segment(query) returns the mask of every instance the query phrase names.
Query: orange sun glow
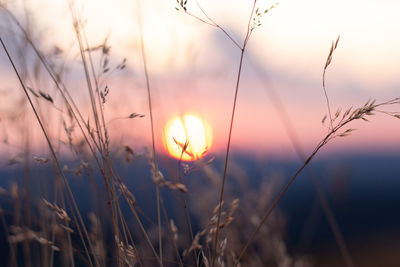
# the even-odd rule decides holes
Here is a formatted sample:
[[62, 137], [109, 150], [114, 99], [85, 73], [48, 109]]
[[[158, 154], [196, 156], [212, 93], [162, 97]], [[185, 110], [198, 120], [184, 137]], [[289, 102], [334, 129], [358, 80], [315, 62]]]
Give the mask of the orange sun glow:
[[200, 159], [205, 156], [205, 155], [211, 147], [212, 139], [211, 129], [206, 121], [195, 115], [191, 114], [187, 114], [182, 116], [171, 119], [167, 124], [164, 130], [164, 144], [166, 149], [170, 155], [178, 159], [181, 159], [185, 161], [191, 161]]

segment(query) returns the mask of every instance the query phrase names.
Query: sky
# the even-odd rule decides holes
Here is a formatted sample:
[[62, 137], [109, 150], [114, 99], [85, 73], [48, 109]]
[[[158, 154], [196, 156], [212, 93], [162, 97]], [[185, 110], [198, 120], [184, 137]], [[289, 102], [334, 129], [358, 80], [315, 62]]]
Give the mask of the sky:
[[[333, 109], [362, 106], [369, 98], [382, 102], [399, 96], [400, 71], [400, 18], [396, 12], [400, 7], [399, 1], [324, 0], [304, 1], [287, 0], [279, 2], [278, 6], [262, 17], [262, 24], [252, 34], [245, 53], [232, 138], [232, 149], [254, 153], [290, 155], [293, 149], [273, 100], [269, 96], [271, 91], [279, 97], [302, 144], [307, 151], [312, 149], [327, 132], [321, 121], [327, 111], [322, 86], [322, 72], [332, 42], [340, 35], [340, 40], [326, 75], [327, 92]], [[176, 9], [176, 1], [148, 0], [141, 3], [144, 37], [152, 94], [157, 150], [164, 151], [162, 137], [165, 125], [174, 117], [190, 112], [195, 113], [208, 122], [213, 132], [213, 153], [222, 153], [226, 145], [240, 55], [240, 50], [217, 28], [207, 25]], [[83, 18], [90, 46], [100, 45], [107, 36], [111, 50], [111, 65], [115, 66], [126, 57], [128, 67], [107, 77], [100, 85], [111, 88], [104, 108], [113, 142], [123, 142], [139, 148], [150, 144], [150, 127], [146, 88], [140, 50], [138, 23], [138, 1], [78, 0], [77, 5]], [[66, 64], [65, 81], [84, 114], [89, 114], [88, 97], [67, 1], [47, 0], [3, 1], [34, 36], [35, 43], [44, 51], [50, 52], [56, 45], [64, 52], [53, 61]], [[369, 151], [396, 152], [400, 147], [400, 121], [378, 114], [368, 123], [356, 123], [350, 128], [358, 128], [351, 136], [337, 140], [325, 150], [327, 154], [342, 151]], [[0, 54], [1, 108], [0, 135], [7, 136], [9, 141], [2, 151], [11, 151], [10, 145], [21, 146], [21, 129], [28, 124], [33, 147], [43, 150], [44, 140], [26, 108], [28, 118], [17, 123], [9, 119], [21, 104], [22, 95], [3, 50]], [[225, 0], [197, 0], [203, 10], [237, 42], [241, 44], [245, 35], [253, 1]], [[56, 96], [54, 88], [43, 71], [35, 75], [35, 58], [30, 48], [24, 48], [28, 68], [24, 76], [30, 86]], [[0, 21], [2, 37], [12, 49], [13, 57], [18, 57], [18, 30], [10, 24], [2, 11]], [[43, 114], [50, 114], [48, 124], [54, 136], [63, 135], [55, 125], [60, 125], [60, 114], [55, 108], [46, 106], [45, 101], [37, 100]], [[206, 19], [194, 0], [188, 0], [187, 9], [193, 14]], [[114, 120], [134, 112], [142, 114], [146, 117], [130, 120]], [[257, 4], [262, 11], [276, 2], [259, 0]], [[59, 98], [55, 97], [55, 104], [61, 103]], [[24, 65], [22, 60], [19, 64], [22, 70]], [[391, 107], [398, 111], [400, 107]]]

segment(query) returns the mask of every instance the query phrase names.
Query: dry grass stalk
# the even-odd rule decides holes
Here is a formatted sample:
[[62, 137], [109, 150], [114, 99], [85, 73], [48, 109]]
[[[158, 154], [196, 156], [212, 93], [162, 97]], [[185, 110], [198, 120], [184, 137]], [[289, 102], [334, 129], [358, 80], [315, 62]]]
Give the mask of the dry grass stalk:
[[[349, 135], [353, 131], [351, 128], [346, 130], [342, 131], [341, 130], [350, 123], [356, 120], [361, 120], [368, 121], [367, 117], [374, 115], [373, 111], [375, 111], [378, 107], [382, 107], [396, 104], [400, 105], [400, 98], [396, 98], [382, 103], [375, 104], [375, 100], [371, 101], [372, 100], [367, 101], [364, 105], [358, 108], [351, 112], [351, 108], [343, 114], [342, 118], [335, 124], [329, 132], [318, 144], [310, 155], [292, 177], [276, 198], [269, 208], [265, 213], [261, 221], [242, 249], [238, 257], [236, 264], [237, 265], [251, 243], [252, 242], [263, 225], [284, 195], [297, 177], [303, 170], [312, 160], [322, 147], [324, 147], [328, 142], [337, 137], [344, 137]], [[339, 118], [341, 112], [337, 112], [336, 118]]]
[[[129, 266], [137, 264], [141, 265], [139, 255], [121, 209], [118, 199], [121, 193], [135, 217], [150, 246], [157, 261], [161, 265], [168, 262], [163, 258], [162, 235], [163, 229], [160, 218], [160, 210], [161, 196], [159, 190], [161, 186], [187, 193], [189, 188], [183, 183], [176, 183], [166, 180], [158, 168], [156, 159], [150, 89], [142, 32], [141, 33], [141, 46], [147, 86], [151, 124], [153, 152], [150, 156], [152, 177], [157, 189], [157, 205], [159, 253], [155, 251], [135, 210], [136, 200], [133, 194], [121, 180], [115, 170], [110, 155], [110, 140], [103, 113], [103, 105], [106, 104], [109, 89], [107, 85], [100, 90], [100, 79], [103, 74], [110, 74], [112, 70], [109, 64], [109, 56], [110, 47], [106, 43], [94, 48], [90, 47], [79, 15], [71, 1], [72, 13], [76, 32], [92, 105], [94, 125], [90, 119], [85, 122], [72, 101], [68, 102], [65, 96], [69, 114], [72, 121], [70, 128], [63, 120], [63, 124], [71, 150], [73, 146], [72, 135], [75, 119], [81, 130], [84, 137], [83, 143], [87, 142], [99, 169], [105, 181], [108, 199], [115, 235], [115, 243], [119, 251], [118, 261]], [[227, 238], [219, 235], [220, 230], [234, 223], [233, 213], [237, 210], [239, 201], [235, 199], [228, 211], [223, 211], [224, 188], [227, 171], [230, 143], [242, 67], [242, 62], [247, 43], [253, 30], [261, 25], [261, 17], [276, 5], [262, 11], [255, 7], [255, 0], [248, 26], [247, 33], [242, 46], [237, 43], [199, 7], [206, 17], [205, 21], [188, 12], [186, 5], [187, 0], [177, 0], [179, 9], [201, 21], [222, 30], [241, 51], [241, 56], [235, 92], [229, 135], [219, 202], [207, 227], [193, 238], [190, 248], [186, 250], [187, 254], [201, 249], [200, 257], [196, 257], [196, 264], [199, 264], [197, 258], [202, 258], [202, 263], [206, 266], [210, 265], [203, 249], [214, 239], [214, 245], [211, 256], [212, 262], [211, 266], [215, 265], [215, 259], [220, 267], [230, 263], [228, 259], [238, 265], [244, 251], [238, 256], [233, 253], [229, 256], [229, 243]], [[329, 103], [324, 84], [324, 90], [327, 100], [330, 119], [329, 135], [317, 147], [284, 190], [273, 205], [271, 211], [295, 178], [317, 153], [320, 148], [336, 137], [344, 137], [352, 133], [354, 129], [341, 129], [347, 124], [354, 120], [366, 120], [374, 111], [383, 113], [400, 119], [400, 113], [377, 109], [384, 106], [398, 104], [400, 100], [396, 99], [379, 104], [369, 101], [363, 106], [355, 110], [349, 109], [342, 113], [340, 109], [332, 116], [330, 112]], [[68, 199], [74, 221], [77, 226], [91, 266], [91, 253], [95, 265], [102, 265], [100, 258], [106, 253], [97, 246], [95, 238], [101, 235], [98, 230], [94, 230], [88, 235], [74, 202], [73, 196], [66, 183], [66, 192], [70, 194]], [[51, 94], [25, 87], [21, 80], [22, 86], [32, 107], [47, 140], [58, 171], [65, 181], [64, 171], [71, 171], [68, 167], [61, 170], [58, 160], [44, 128], [26, 91], [36, 97], [41, 97], [53, 106], [54, 102]], [[47, 207], [54, 211], [58, 219], [67, 222], [71, 220], [66, 211], [66, 207], [61, 208], [56, 204], [43, 199]], [[95, 73], [91, 53], [97, 49], [102, 49], [101, 66], [101, 72]], [[171, 228], [173, 241], [178, 242], [178, 230], [174, 222], [165, 215], [167, 224]], [[61, 250], [53, 242], [43, 237], [36, 237], [35, 240], [44, 245], [50, 245], [53, 251]], [[337, 47], [338, 39], [332, 46], [323, 74], [325, 83], [325, 71], [331, 62], [333, 52]], [[134, 151], [129, 146], [125, 146], [126, 162], [131, 161], [134, 156]], [[82, 161], [75, 174], [80, 176], [88, 166], [87, 161]], [[188, 149], [188, 141], [184, 144], [176, 142], [181, 148], [182, 152], [194, 156]], [[63, 92], [59, 84], [61, 79], [49, 68], [48, 73], [53, 76], [59, 90]], [[17, 199], [21, 197], [17, 187], [11, 189], [10, 195]], [[189, 164], [182, 164], [185, 177], [192, 169]], [[260, 228], [269, 215], [268, 213], [263, 219], [254, 217]], [[49, 159], [34, 157], [35, 162], [45, 164]], [[66, 225], [59, 225], [68, 233], [73, 233], [73, 229]], [[126, 118], [144, 117], [142, 114], [133, 113]], [[115, 68], [120, 69], [125, 68], [126, 59]], [[91, 218], [94, 228], [98, 227], [98, 219]], [[42, 62], [46, 67], [46, 62], [35, 49], [39, 56], [38, 63]], [[10, 239], [22, 240], [17, 234]], [[205, 247], [200, 241], [205, 236]], [[18, 77], [18, 72], [10, 59]], [[86, 247], [86, 237], [90, 252]], [[28, 230], [25, 235], [32, 236]], [[19, 163], [15, 159], [12, 164]], [[142, 31], [141, 20], [139, 29]], [[248, 242], [252, 241], [251, 237]]]
[[54, 203], [52, 204], [48, 201], [46, 199], [42, 199], [45, 205], [55, 212], [58, 218], [63, 221], [71, 221], [71, 219], [68, 215], [66, 211], [58, 206], [58, 205]]
[[158, 169], [157, 165], [155, 144], [154, 123], [152, 103], [151, 91], [149, 74], [147, 64], [146, 53], [143, 34], [143, 30], [141, 0], [137, 0], [137, 19], [139, 31], [140, 41], [140, 46], [142, 58], [144, 74], [146, 83], [148, 105], [150, 116], [150, 123], [152, 146], [152, 153], [151, 157], [153, 162], [152, 163], [152, 175], [155, 182], [156, 187], [157, 209], [158, 230], [159, 242], [159, 254], [157, 258], [161, 267], [163, 264], [162, 239], [161, 215], [160, 214], [160, 201], [159, 182], [162, 176], [158, 175], [162, 173]]
[[[330, 102], [327, 93], [325, 83], [325, 79], [326, 71], [328, 67], [331, 63], [333, 57], [333, 53], [336, 49], [340, 38], [340, 36], [338, 36], [335, 42], [332, 42], [329, 54], [328, 55], [323, 71], [322, 80], [323, 90], [325, 97], [328, 111], [330, 123], [330, 127], [333, 128], [333, 120], [331, 112]], [[324, 118], [323, 121], [325, 120]]]
[[[79, 219], [79, 224], [74, 215], [74, 218], [78, 225], [80, 224], [86, 237], [88, 237], [88, 234], [82, 218], [79, 212], [79, 210], [72, 192], [67, 180], [61, 168], [61, 166], [53, 147], [52, 143], [51, 143], [43, 124], [29, 95], [20, 75], [17, 70], [15, 65], [2, 39], [0, 37], [0, 43], [1, 43], [14, 70], [17, 76], [23, 90], [28, 100], [38, 122], [43, 133], [45, 137], [53, 158], [55, 164], [58, 172], [63, 179], [65, 187], [67, 192], [70, 197], [70, 201], [72, 202], [72, 205], [76, 212]], [[87, 249], [86, 248], [86, 253], [88, 257], [89, 262], [93, 265]], [[86, 247], [83, 235], [80, 236], [85, 247]], [[89, 246], [91, 246], [90, 241], [87, 239]]]

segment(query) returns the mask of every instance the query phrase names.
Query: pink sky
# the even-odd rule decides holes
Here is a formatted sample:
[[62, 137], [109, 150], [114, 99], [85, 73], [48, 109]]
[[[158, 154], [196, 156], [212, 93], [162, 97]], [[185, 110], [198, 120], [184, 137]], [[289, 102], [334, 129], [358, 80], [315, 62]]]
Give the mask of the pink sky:
[[[294, 154], [290, 142], [274, 107], [266, 92], [271, 89], [278, 94], [303, 145], [309, 152], [327, 131], [321, 124], [321, 119], [327, 111], [322, 89], [321, 74], [331, 43], [340, 33], [341, 39], [332, 63], [327, 72], [327, 88], [333, 109], [362, 105], [370, 98], [385, 101], [399, 96], [399, 85], [400, 53], [397, 48], [400, 44], [400, 37], [393, 35], [394, 25], [399, 25], [400, 19], [392, 11], [399, 5], [392, 1], [349, 2], [327, 0], [298, 2], [290, 1], [281, 4], [264, 18], [263, 25], [255, 31], [246, 53], [234, 127], [232, 149], [237, 150], [254, 151], [271, 154]], [[195, 112], [208, 121], [213, 129], [213, 153], [220, 153], [225, 149], [240, 51], [222, 34], [216, 29], [203, 24], [174, 9], [175, 5], [156, 0], [145, 2], [143, 11], [145, 36], [152, 90], [156, 128], [156, 145], [163, 152], [162, 137], [163, 127], [171, 117], [188, 112]], [[137, 5], [121, 0], [111, 5], [106, 2], [95, 2], [101, 6], [92, 12], [93, 1], [87, 1], [82, 11], [88, 22], [87, 27], [89, 39], [93, 44], [99, 44], [111, 31], [112, 64], [116, 64], [125, 57], [129, 60], [126, 69], [110, 77], [107, 81], [110, 91], [105, 108], [107, 120], [137, 112], [147, 116], [143, 118], [115, 121], [108, 126], [114, 143], [125, 142], [140, 149], [150, 144], [149, 115], [143, 74], [138, 43], [137, 23], [132, 16]], [[38, 32], [34, 41], [44, 50], [56, 45], [68, 50], [63, 56], [69, 67], [66, 82], [85, 114], [88, 114], [86, 90], [84, 86], [78, 54], [73, 39], [69, 15], [64, 5], [51, 3], [47, 0], [34, 2], [43, 7], [41, 16], [34, 12], [32, 19], [36, 19]], [[351, 136], [336, 140], [327, 148], [325, 153], [344, 151], [395, 151], [400, 148], [400, 121], [377, 114], [369, 123], [356, 123], [353, 128], [359, 129]], [[238, 41], [242, 39], [248, 14], [248, 6], [241, 3], [231, 3], [228, 8], [221, 3], [213, 5], [208, 1], [200, 1], [213, 17]], [[0, 135], [7, 133], [10, 142], [20, 146], [22, 134], [16, 124], [6, 120], [20, 99], [13, 91], [2, 95], [0, 101], [1, 128]], [[20, 89], [2, 50], [0, 54], [0, 89]], [[49, 115], [49, 126], [54, 136], [58, 136], [58, 131], [59, 112], [39, 100], [43, 114]], [[39, 153], [45, 153], [44, 140], [37, 128], [37, 123], [30, 116], [28, 121], [32, 134], [32, 144]], [[39, 83], [35, 82], [33, 73], [27, 73], [27, 82], [55, 96], [53, 87], [42, 73]], [[1, 145], [2, 154], [16, 153], [9, 145]], [[54, 16], [47, 15], [50, 11], [64, 19], [54, 22]], [[108, 20], [100, 19], [107, 9], [110, 16]], [[13, 40], [7, 34], [4, 39], [13, 47]], [[16, 13], [20, 12], [18, 6], [10, 6]], [[55, 104], [62, 108], [61, 103], [57, 97]], [[34, 66], [35, 61], [29, 56], [30, 63]], [[193, 12], [199, 12], [193, 7]]]

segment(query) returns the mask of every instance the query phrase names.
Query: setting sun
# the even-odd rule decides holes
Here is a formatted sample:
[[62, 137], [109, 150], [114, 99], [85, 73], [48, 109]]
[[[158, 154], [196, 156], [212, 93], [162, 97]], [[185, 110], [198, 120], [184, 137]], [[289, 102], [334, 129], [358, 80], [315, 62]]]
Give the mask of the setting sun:
[[178, 159], [189, 161], [200, 159], [207, 153], [211, 146], [212, 138], [211, 130], [207, 122], [195, 115], [189, 114], [171, 119], [167, 124], [164, 130], [164, 144], [166, 149], [170, 155]]

